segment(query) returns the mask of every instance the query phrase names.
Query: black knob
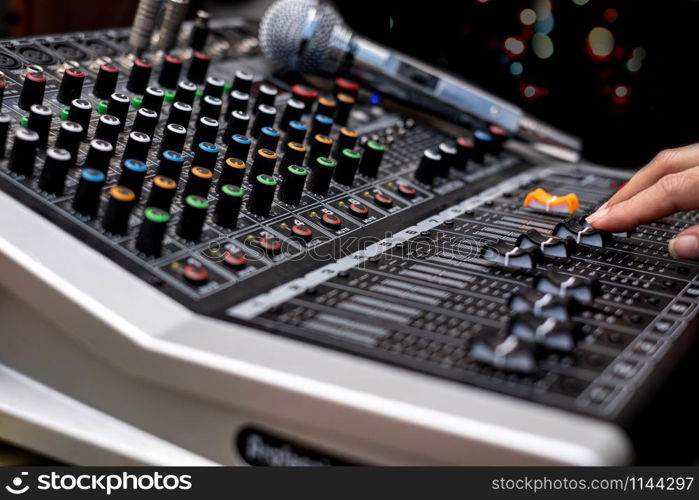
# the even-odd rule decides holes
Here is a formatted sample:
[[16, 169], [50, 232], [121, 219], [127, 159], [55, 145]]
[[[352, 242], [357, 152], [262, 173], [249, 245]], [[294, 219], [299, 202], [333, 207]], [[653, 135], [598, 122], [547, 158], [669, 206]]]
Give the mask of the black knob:
[[492, 135], [483, 130], [476, 130], [473, 134], [473, 139], [475, 147], [472, 156], [473, 160], [481, 164], [485, 159], [485, 154], [492, 152], [493, 144], [494, 141]]
[[281, 135], [279, 131], [271, 127], [263, 127], [257, 140], [256, 146], [259, 150], [259, 148], [270, 149], [268, 150], [276, 151], [279, 140]]
[[192, 106], [195, 100], [197, 87], [194, 83], [185, 80], [178, 83], [175, 95], [174, 100], [175, 101], [183, 102]]
[[119, 131], [120, 133], [124, 130], [130, 105], [130, 99], [124, 93], [112, 93], [109, 98], [107, 109], [107, 114], [114, 116], [120, 120]]
[[305, 85], [301, 84], [295, 84], [292, 88], [292, 92], [295, 98], [303, 102], [306, 106], [306, 110], [310, 111], [313, 104], [318, 97], [319, 93], [314, 89]]
[[93, 139], [90, 143], [83, 167], [84, 168], [89, 168], [101, 171], [106, 174], [108, 171], [110, 161], [114, 153], [114, 147], [109, 142], [99, 139]]
[[237, 222], [242, 202], [243, 194], [243, 190], [237, 185], [226, 184], [221, 187], [218, 199], [214, 212], [214, 221], [219, 225], [225, 228], [231, 229], [235, 229]]
[[193, 194], [185, 196], [181, 218], [177, 230], [177, 234], [184, 239], [191, 242], [198, 242], [201, 238], [203, 227], [209, 207], [209, 203], [205, 198]]
[[231, 138], [228, 144], [225, 156], [227, 158], [238, 158], [244, 161], [246, 161], [248, 157], [251, 145], [251, 141], [248, 137], [238, 134], [234, 134]]
[[46, 159], [39, 180], [39, 188], [46, 192], [60, 197], [64, 191], [65, 181], [69, 170], [74, 164], [75, 160], [67, 150], [59, 148], [52, 147], [47, 149], [46, 154]]
[[249, 104], [249, 94], [237, 90], [233, 90], [229, 95], [227, 113], [229, 117], [234, 111], [247, 112]]
[[355, 149], [359, 137], [357, 132], [342, 126], [338, 135], [338, 138], [336, 142], [336, 147], [338, 154], [347, 149]]
[[334, 180], [337, 182], [346, 186], [352, 186], [361, 159], [361, 155], [358, 151], [351, 149], [343, 149], [339, 156], [337, 165], [334, 172]]
[[159, 257], [162, 252], [163, 241], [167, 228], [167, 224], [170, 220], [170, 216], [168, 212], [160, 208], [153, 206], [149, 206], [144, 209], [143, 215], [143, 219], [135, 245], [137, 250], [151, 257]]
[[83, 168], [81, 172], [80, 178], [73, 201], [73, 209], [84, 216], [93, 217], [97, 214], [100, 200], [101, 190], [104, 185], [106, 178], [105, 174], [101, 171], [89, 168]]
[[184, 163], [184, 156], [179, 152], [172, 150], [164, 150], [160, 157], [160, 163], [156, 174], [167, 177], [174, 180], [177, 182], [179, 181]]
[[291, 121], [300, 121], [306, 109], [306, 105], [300, 100], [292, 98], [288, 100], [286, 104], [280, 120], [279, 127], [282, 130], [287, 130], [288, 126]]
[[63, 121], [60, 125], [55, 145], [58, 148], [67, 150], [70, 154], [74, 162], [77, 158], [77, 155], [83, 135], [83, 128], [79, 123], [71, 121]]
[[291, 142], [304, 143], [307, 131], [307, 128], [305, 124], [299, 121], [293, 121], [289, 122], [287, 129], [285, 139], [285, 143]]
[[207, 142], [202, 142], [197, 145], [194, 152], [194, 156], [192, 161], [192, 165], [204, 167], [213, 171], [215, 167], [218, 158], [219, 150], [215, 144]]
[[432, 185], [439, 169], [442, 158], [440, 154], [433, 150], [429, 149], [424, 151], [423, 155], [417, 168], [414, 173], [415, 180], [427, 185]]
[[316, 103], [315, 114], [318, 115], [325, 116], [332, 120], [336, 114], [337, 106], [337, 101], [331, 97], [323, 96], [318, 98]]
[[151, 137], [154, 137], [156, 128], [158, 124], [158, 115], [155, 111], [148, 108], [141, 107], [137, 112], [134, 120], [132, 130], [144, 133]]
[[343, 77], [339, 76], [335, 78], [333, 92], [336, 95], [340, 93], [344, 93], [356, 99], [358, 95], [360, 89], [360, 85], [356, 82]]
[[4, 75], [4, 72], [0, 77], [0, 106], [1, 108], [4, 99], [5, 91], [8, 85], [7, 80]]
[[223, 103], [221, 99], [215, 96], [205, 95], [200, 102], [200, 111], [199, 116], [202, 117], [206, 116], [215, 120], [218, 120], [220, 116], [222, 111]]
[[206, 80], [203, 92], [203, 96], [211, 96], [222, 100], [225, 83], [222, 79], [213, 76], [209, 76]]
[[205, 49], [210, 32], [210, 28], [208, 24], [209, 18], [208, 12], [204, 11], [198, 11], [196, 20], [192, 29], [189, 46], [196, 51], [202, 51]]
[[345, 93], [339, 93], [336, 95], [337, 99], [337, 108], [335, 116], [335, 122], [341, 125], [347, 125], [350, 115], [352, 108], [356, 102], [355, 97]]
[[167, 121], [167, 124], [176, 124], [186, 128], [188, 128], [192, 113], [192, 106], [184, 102], [176, 101], [171, 105]]
[[152, 142], [150, 136], [141, 132], [136, 131], [132, 131], [129, 135], [122, 157], [125, 158], [132, 158], [146, 162], [151, 145]]
[[116, 147], [121, 125], [120, 119], [112, 115], [106, 114], [99, 117], [95, 133], [95, 138], [107, 141], [114, 147]]
[[308, 185], [308, 189], [313, 193], [323, 196], [327, 195], [336, 165], [335, 161], [326, 157], [317, 158], [309, 176]]
[[320, 134], [316, 134], [313, 138], [310, 148], [310, 153], [309, 164], [314, 165], [317, 158], [324, 157], [329, 157], [331, 153], [333, 146], [334, 141], [329, 136]]
[[359, 172], [366, 177], [374, 178], [376, 177], [383, 158], [383, 155], [386, 149], [384, 145], [376, 141], [371, 140], [366, 143], [359, 166]]
[[140, 200], [144, 180], [147, 173], [147, 164], [139, 160], [129, 158], [124, 160], [118, 182], [119, 185], [126, 187], [132, 190], [135, 196], [136, 201]]
[[85, 73], [77, 67], [68, 67], [64, 72], [58, 92], [57, 99], [61, 104], [69, 105], [72, 100], [80, 98], [82, 93], [83, 86], [85, 79]]
[[11, 171], [26, 177], [31, 177], [33, 173], [38, 144], [39, 142], [39, 136], [37, 132], [24, 128], [18, 128], [15, 133], [15, 137], [13, 147], [10, 155], [9, 168]]
[[9, 114], [0, 112], [0, 158], [5, 155], [7, 141], [7, 137], [9, 129], [11, 122], [11, 118]]
[[489, 125], [488, 131], [491, 136], [493, 140], [493, 145], [490, 151], [493, 154], [498, 154], [503, 148], [504, 144], [507, 140], [509, 135], [507, 131], [500, 127], [495, 125]]
[[129, 91], [139, 95], [144, 93], [149, 83], [152, 71], [152, 63], [140, 58], [134, 61], [126, 86]]
[[451, 168], [456, 165], [458, 158], [458, 151], [456, 147], [450, 144], [442, 142], [438, 147], [438, 151], [442, 158], [437, 174], [437, 176], [448, 179]]
[[265, 217], [269, 215], [272, 205], [277, 184], [276, 180], [271, 175], [261, 174], [252, 179], [252, 187], [247, 206], [249, 211], [254, 214]]
[[329, 117], [325, 115], [317, 114], [313, 116], [310, 133], [312, 137], [319, 134], [324, 135], [330, 135], [332, 130], [333, 120]]
[[180, 153], [183, 151], [187, 134], [186, 128], [178, 124], [170, 123], [164, 129], [161, 144], [161, 151], [171, 150]]
[[243, 93], [250, 94], [254, 78], [253, 74], [242, 70], [236, 70], [232, 84], [232, 89]]
[[250, 118], [249, 114], [243, 111], [236, 110], [231, 113], [227, 126], [225, 134], [225, 137], [229, 139], [233, 134], [246, 135], [249, 126]]
[[196, 84], [201, 84], [205, 81], [211, 59], [207, 54], [198, 51], [193, 54], [187, 76], [190, 81]]
[[257, 177], [262, 174], [270, 176], [274, 173], [276, 162], [278, 158], [277, 154], [273, 151], [265, 149], [257, 149], [253, 160], [249, 174], [249, 178], [250, 182], [254, 182]]
[[102, 225], [105, 230], [114, 235], [125, 235], [128, 230], [128, 226], [130, 215], [136, 199], [134, 192], [126, 186], [114, 186], [109, 191], [109, 197], [105, 211]]
[[157, 207], [165, 211], [169, 212], [173, 200], [176, 193], [177, 187], [176, 181], [168, 177], [160, 175], [156, 175], [153, 179], [151, 186], [149, 197], [147, 201], [147, 206]]
[[81, 125], [83, 129], [83, 134], [80, 140], [84, 140], [87, 136], [89, 128], [92, 111], [92, 106], [90, 102], [84, 99], [74, 99], [70, 105], [68, 119]]
[[278, 96], [278, 89], [271, 85], [264, 83], [259, 87], [255, 105], [256, 108], [263, 104], [271, 107], [275, 106], [276, 97]]
[[187, 196], [191, 194], [207, 198], [212, 182], [213, 176], [213, 172], [207, 168], [199, 166], [195, 166], [190, 169], [188, 178], [185, 187], [184, 192]]
[[245, 162], [235, 157], [229, 157], [223, 162], [217, 186], [218, 190], [220, 191], [224, 185], [242, 186], [246, 167], [247, 166]]
[[162, 89], [155, 87], [148, 87], [145, 92], [142, 99], [141, 108], [151, 109], [156, 112], [158, 116], [160, 115], [162, 108], [164, 100], [164, 92]]
[[454, 167], [460, 170], [465, 170], [468, 163], [473, 157], [475, 146], [474, 142], [470, 140], [463, 137], [459, 137], [456, 141], [457, 157]]
[[277, 111], [274, 107], [264, 104], [262, 104], [256, 107], [256, 114], [254, 119], [251, 133], [252, 137], [258, 137], [263, 127], [273, 127], [276, 117]]
[[24, 110], [29, 110], [32, 105], [37, 104], [42, 104], [47, 81], [43, 68], [35, 65], [30, 65], [27, 68], [18, 101], [18, 106]]
[[301, 143], [291, 142], [285, 145], [285, 152], [279, 167], [279, 170], [282, 175], [286, 175], [287, 166], [294, 165], [300, 166], [304, 164], [306, 152], [306, 147]]
[[49, 133], [53, 116], [52, 110], [47, 106], [39, 104], [35, 104], [30, 107], [27, 128], [38, 133], [39, 137], [38, 148], [45, 148], [48, 142]]
[[181, 59], [173, 55], [167, 55], [163, 61], [160, 74], [158, 80], [158, 84], [163, 87], [169, 89], [174, 89], [177, 85], [182, 68], [183, 62]]
[[300, 203], [305, 183], [308, 176], [309, 170], [305, 167], [297, 165], [289, 165], [282, 177], [279, 194], [280, 201], [295, 206]]
[[192, 142], [192, 149], [194, 149], [199, 143], [204, 142], [216, 143], [219, 127], [219, 123], [217, 120], [207, 117], [202, 117], [195, 123], [197, 123]]
[[109, 63], [104, 63], [99, 68], [93, 89], [93, 94], [100, 99], [108, 99], [113, 92], [115, 91], [119, 74], [119, 69], [116, 65]]

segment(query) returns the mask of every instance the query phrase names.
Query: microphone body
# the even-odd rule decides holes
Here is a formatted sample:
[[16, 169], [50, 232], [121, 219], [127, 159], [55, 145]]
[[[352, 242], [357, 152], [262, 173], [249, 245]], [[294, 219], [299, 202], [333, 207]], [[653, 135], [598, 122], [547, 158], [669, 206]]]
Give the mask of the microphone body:
[[578, 151], [581, 145], [579, 140], [542, 123], [525, 113], [518, 107], [448, 73], [354, 34], [342, 22], [332, 7], [314, 0], [278, 0], [267, 10], [260, 27], [260, 41], [264, 54], [277, 65], [304, 72], [329, 74], [346, 73], [380, 92], [405, 101], [413, 102], [456, 121], [468, 122], [466, 115], [472, 115], [511, 132], [534, 136], [535, 139]]

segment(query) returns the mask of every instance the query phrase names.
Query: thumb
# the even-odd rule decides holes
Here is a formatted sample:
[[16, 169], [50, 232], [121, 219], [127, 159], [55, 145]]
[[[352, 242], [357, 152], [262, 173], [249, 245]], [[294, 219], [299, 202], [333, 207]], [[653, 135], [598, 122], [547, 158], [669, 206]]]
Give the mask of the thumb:
[[680, 259], [688, 259], [699, 260], [699, 225], [695, 225], [681, 232], [669, 242], [668, 249], [673, 258]]

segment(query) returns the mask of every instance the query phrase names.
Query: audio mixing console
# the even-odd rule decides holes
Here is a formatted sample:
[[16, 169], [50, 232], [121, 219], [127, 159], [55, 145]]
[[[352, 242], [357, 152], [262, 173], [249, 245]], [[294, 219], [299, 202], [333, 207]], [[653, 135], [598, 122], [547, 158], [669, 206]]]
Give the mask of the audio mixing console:
[[[342, 76], [312, 85], [300, 75], [273, 71], [259, 54], [255, 26], [234, 18], [210, 21], [202, 15], [194, 26], [187, 25], [174, 50], [130, 54], [127, 29], [0, 41], [2, 113], [0, 117], [0, 262], [3, 266], [2, 355], [4, 384], [18, 383], [40, 395], [42, 413], [33, 417], [22, 399], [1, 405], [3, 419], [16, 423], [5, 437], [69, 461], [161, 463], [529, 463], [611, 464], [632, 461], [631, 432], [651, 396], [695, 336], [699, 288], [697, 264], [671, 259], [666, 241], [699, 219], [692, 211], [620, 234], [606, 234], [588, 227], [584, 219], [622, 185], [628, 174], [598, 167], [558, 161], [476, 119], [469, 130], [457, 129], [389, 104]], [[53, 437], [40, 442], [29, 436], [39, 429]]]

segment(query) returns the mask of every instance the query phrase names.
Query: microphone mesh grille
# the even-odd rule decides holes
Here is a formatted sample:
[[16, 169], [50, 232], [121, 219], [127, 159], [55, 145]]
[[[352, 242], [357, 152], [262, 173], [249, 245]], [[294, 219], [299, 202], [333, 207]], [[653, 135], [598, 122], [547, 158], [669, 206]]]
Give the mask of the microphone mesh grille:
[[[330, 6], [320, 3], [316, 0], [278, 0], [266, 12], [260, 24], [259, 33], [260, 44], [263, 52], [270, 61], [279, 66], [305, 72], [324, 71], [327, 63], [327, 54], [334, 29], [339, 20], [337, 14]], [[309, 12], [316, 11], [315, 19], [317, 23], [312, 35], [303, 48], [304, 33], [309, 17]]]

